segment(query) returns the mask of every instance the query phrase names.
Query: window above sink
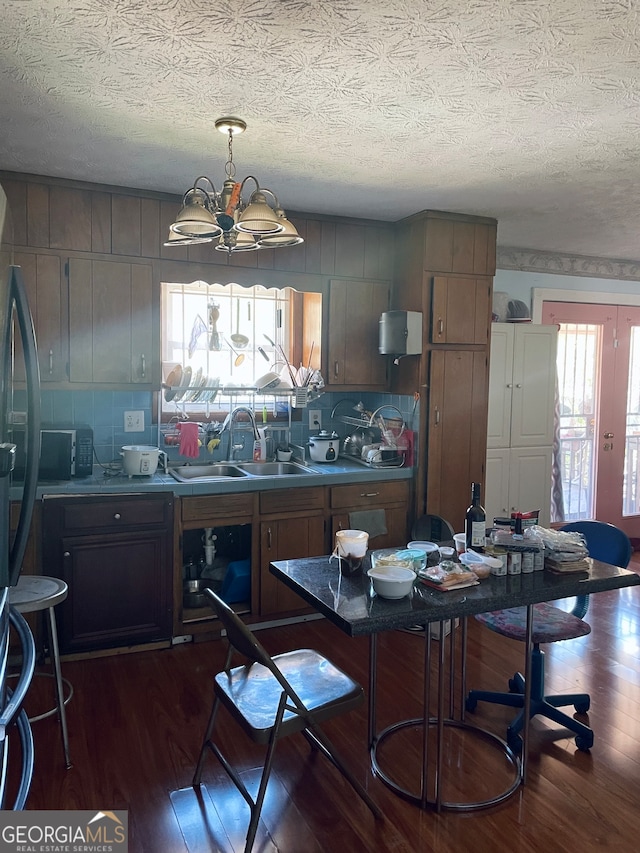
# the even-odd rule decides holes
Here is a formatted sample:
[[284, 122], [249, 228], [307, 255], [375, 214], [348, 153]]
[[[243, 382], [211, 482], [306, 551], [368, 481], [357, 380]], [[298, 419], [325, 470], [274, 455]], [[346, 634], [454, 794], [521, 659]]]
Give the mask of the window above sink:
[[[235, 283], [223, 285], [197, 281], [190, 283], [162, 283], [162, 303], [161, 341], [164, 391], [161, 395], [161, 419], [166, 422], [177, 414], [209, 418], [219, 412], [228, 412], [229, 399], [222, 401], [218, 387], [234, 388], [233, 405], [253, 405], [256, 380], [272, 372], [291, 384], [287, 360], [293, 371], [300, 365], [319, 369], [321, 361], [321, 332], [322, 296], [318, 293], [300, 293], [291, 288], [276, 289], [257, 285], [246, 287]], [[268, 414], [277, 415], [277, 399], [271, 397], [259, 403], [271, 409]]]

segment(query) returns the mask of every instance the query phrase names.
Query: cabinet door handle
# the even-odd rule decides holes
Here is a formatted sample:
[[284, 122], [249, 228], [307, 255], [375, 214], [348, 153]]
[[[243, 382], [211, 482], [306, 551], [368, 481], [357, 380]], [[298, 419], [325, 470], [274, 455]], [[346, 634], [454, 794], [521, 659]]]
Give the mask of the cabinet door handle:
[[520, 383], [516, 383], [515, 387], [518, 388], [522, 388], [522, 384]]
[[272, 532], [271, 527], [267, 527], [267, 544], [268, 550], [271, 550], [272, 544]]
[[361, 492], [360, 497], [366, 497], [368, 498], [375, 497], [379, 496], [380, 493], [376, 492], [374, 493], [362, 493]]
[[438, 336], [442, 335], [444, 331], [444, 323], [442, 318], [438, 318], [437, 325], [437, 332]]
[[435, 407], [434, 412], [434, 421], [435, 425], [439, 425], [440, 421], [440, 412], [439, 407]]
[[511, 383], [507, 383], [506, 386], [508, 388], [512, 388], [513, 386], [513, 384]]
[[65, 558], [69, 558], [71, 555], [69, 551], [65, 551], [63, 554], [64, 559]]
[[338, 378], [339, 374], [339, 363], [340, 362], [336, 361], [334, 363], [334, 378]]
[[115, 513], [114, 515], [114, 519], [116, 520], [120, 520], [121, 518], [121, 514], [119, 513]]
[[141, 376], [142, 378], [146, 378], [146, 358], [144, 354], [142, 354], [141, 357]]
[[49, 374], [52, 375], [53, 373], [53, 351], [54, 350], [50, 349], [48, 355], [48, 360]]

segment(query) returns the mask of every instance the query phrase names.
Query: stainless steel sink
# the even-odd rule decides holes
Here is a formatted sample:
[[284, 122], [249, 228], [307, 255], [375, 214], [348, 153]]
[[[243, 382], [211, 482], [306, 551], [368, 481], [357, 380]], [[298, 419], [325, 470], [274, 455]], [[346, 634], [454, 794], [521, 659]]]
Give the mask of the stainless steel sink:
[[226, 463], [213, 463], [204, 465], [184, 465], [174, 468], [170, 468], [169, 473], [178, 481], [187, 483], [194, 481], [206, 481], [231, 478], [246, 477], [247, 473], [235, 465]]
[[298, 463], [292, 462], [238, 462], [236, 464], [239, 469], [252, 475], [265, 477], [272, 476], [297, 475], [310, 473], [308, 469]]

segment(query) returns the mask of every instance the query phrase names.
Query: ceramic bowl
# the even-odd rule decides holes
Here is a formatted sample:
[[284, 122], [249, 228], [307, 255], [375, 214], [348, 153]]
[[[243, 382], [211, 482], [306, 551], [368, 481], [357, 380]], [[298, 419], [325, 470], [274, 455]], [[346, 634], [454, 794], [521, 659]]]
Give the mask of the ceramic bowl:
[[367, 574], [371, 578], [375, 593], [385, 599], [399, 599], [404, 597], [412, 591], [413, 585], [416, 577], [413, 569], [399, 566], [388, 565], [386, 566], [378, 566], [369, 570]]
[[274, 372], [269, 372], [257, 378], [254, 383], [257, 390], [264, 390], [276, 387], [280, 384], [280, 376]]

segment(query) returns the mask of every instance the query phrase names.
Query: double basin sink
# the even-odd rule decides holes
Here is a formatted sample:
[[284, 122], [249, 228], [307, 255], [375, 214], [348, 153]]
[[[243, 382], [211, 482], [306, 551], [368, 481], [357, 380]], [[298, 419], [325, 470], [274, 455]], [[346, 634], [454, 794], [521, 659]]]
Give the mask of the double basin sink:
[[185, 483], [200, 482], [206, 482], [232, 478], [269, 477], [278, 477], [311, 473], [305, 466], [292, 462], [221, 462], [202, 465], [184, 465], [174, 468], [170, 468], [170, 473], [177, 481]]

